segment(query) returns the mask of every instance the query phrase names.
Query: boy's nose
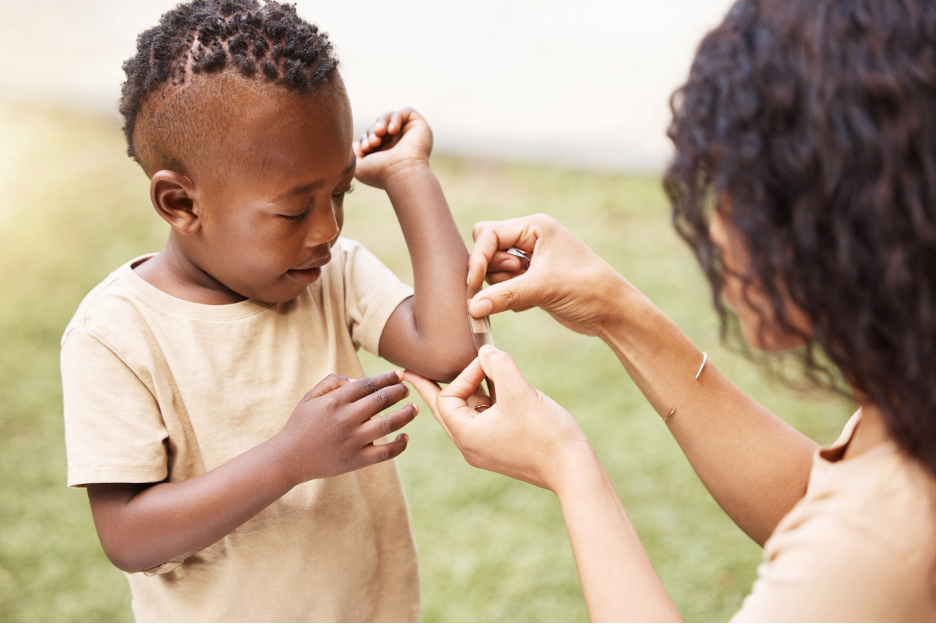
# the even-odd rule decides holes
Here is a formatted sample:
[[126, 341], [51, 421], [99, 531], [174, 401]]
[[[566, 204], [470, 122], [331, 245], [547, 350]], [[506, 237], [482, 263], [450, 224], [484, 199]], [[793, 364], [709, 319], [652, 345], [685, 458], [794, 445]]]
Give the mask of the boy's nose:
[[322, 215], [317, 219], [313, 220], [313, 226], [310, 230], [307, 237], [307, 246], [316, 246], [333, 240], [338, 236], [340, 229], [337, 218], [332, 210], [327, 213]]

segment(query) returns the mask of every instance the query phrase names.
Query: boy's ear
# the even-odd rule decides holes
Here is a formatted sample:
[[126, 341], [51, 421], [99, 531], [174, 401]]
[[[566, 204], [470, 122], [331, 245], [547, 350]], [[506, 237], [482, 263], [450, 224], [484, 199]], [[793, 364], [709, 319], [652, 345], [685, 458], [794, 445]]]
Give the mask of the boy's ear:
[[172, 228], [182, 234], [187, 235], [196, 233], [200, 225], [197, 198], [198, 194], [194, 184], [188, 177], [169, 170], [160, 170], [151, 177], [151, 201], [158, 214], [169, 223]]

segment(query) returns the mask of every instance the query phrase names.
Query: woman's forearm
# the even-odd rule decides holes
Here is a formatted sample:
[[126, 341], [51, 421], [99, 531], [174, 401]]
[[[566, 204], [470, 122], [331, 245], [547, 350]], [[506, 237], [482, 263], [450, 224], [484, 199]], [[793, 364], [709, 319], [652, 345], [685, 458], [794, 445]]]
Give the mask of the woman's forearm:
[[728, 515], [754, 540], [763, 545], [781, 519], [804, 494], [808, 481], [812, 455], [817, 445], [748, 396], [721, 374], [712, 361], [706, 364], [699, 378], [695, 377], [703, 361], [703, 354], [675, 324], [634, 287], [622, 279], [609, 296], [608, 306], [615, 311], [610, 321], [603, 324], [600, 336], [614, 351], [631, 377], [661, 417], [668, 416], [666, 423], [705, 486]]
[[568, 469], [563, 484], [557, 491], [576, 561], [591, 621], [682, 621], [679, 614], [657, 575], [635, 530], [603, 467], [593, 453], [580, 453], [580, 457]]
[[468, 253], [448, 206], [437, 178], [427, 164], [411, 167], [389, 178], [386, 189], [398, 217], [411, 258], [414, 275], [414, 298], [403, 303], [388, 323], [380, 342], [381, 357], [440, 381], [451, 381], [471, 360], [475, 355], [466, 313], [466, 282]]

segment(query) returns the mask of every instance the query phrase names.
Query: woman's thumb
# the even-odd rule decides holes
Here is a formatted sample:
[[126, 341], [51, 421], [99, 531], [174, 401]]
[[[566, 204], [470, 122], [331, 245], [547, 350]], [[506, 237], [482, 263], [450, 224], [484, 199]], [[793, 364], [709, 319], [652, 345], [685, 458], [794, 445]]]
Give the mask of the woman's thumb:
[[513, 395], [517, 391], [523, 389], [531, 389], [532, 387], [519, 370], [514, 360], [509, 354], [490, 345], [483, 345], [479, 351], [479, 360], [486, 376], [491, 379], [498, 390], [499, 398], [505, 398], [509, 395]]
[[539, 305], [533, 288], [531, 288], [529, 273], [492, 285], [478, 293], [473, 297], [469, 310], [475, 319], [510, 310], [522, 310]]

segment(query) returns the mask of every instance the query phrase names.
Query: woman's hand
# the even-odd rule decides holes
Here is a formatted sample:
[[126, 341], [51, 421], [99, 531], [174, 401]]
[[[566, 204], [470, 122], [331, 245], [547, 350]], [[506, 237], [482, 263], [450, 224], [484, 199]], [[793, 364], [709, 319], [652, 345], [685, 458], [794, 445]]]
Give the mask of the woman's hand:
[[[575, 236], [548, 215], [535, 215], [499, 222], [480, 222], [473, 229], [475, 243], [469, 262], [468, 286], [480, 287], [486, 277], [491, 286], [477, 294], [472, 300], [469, 310], [474, 317], [479, 318], [507, 310], [521, 311], [537, 306], [546, 310], [563, 325], [579, 333], [590, 335], [600, 335], [609, 316], [618, 306], [613, 305], [623, 289], [631, 288], [627, 281]], [[518, 258], [505, 252], [512, 247], [533, 254], [528, 268], [522, 267]]]
[[[679, 621], [679, 615], [657, 576], [612, 484], [584, 434], [569, 413], [536, 389], [524, 378], [509, 355], [489, 346], [483, 346], [478, 357], [443, 391], [433, 382], [407, 371], [405, 377], [420, 393], [443, 428], [459, 448], [469, 464], [546, 488], [557, 494], [568, 529], [591, 621]], [[497, 387], [497, 403], [480, 413], [474, 407], [489, 402], [479, 388], [486, 374]]]
[[[550, 398], [537, 390], [524, 378], [509, 354], [485, 345], [478, 356], [444, 391], [435, 383], [409, 371], [405, 372], [405, 379], [417, 389], [446, 433], [459, 448], [470, 465], [530, 483], [557, 493], [563, 486], [564, 477], [572, 472], [566, 469], [585, 455], [593, 458], [594, 452], [587, 438], [570, 414]], [[497, 403], [481, 412], [474, 407], [490, 403], [480, 387], [486, 375], [493, 381], [497, 389]]]

